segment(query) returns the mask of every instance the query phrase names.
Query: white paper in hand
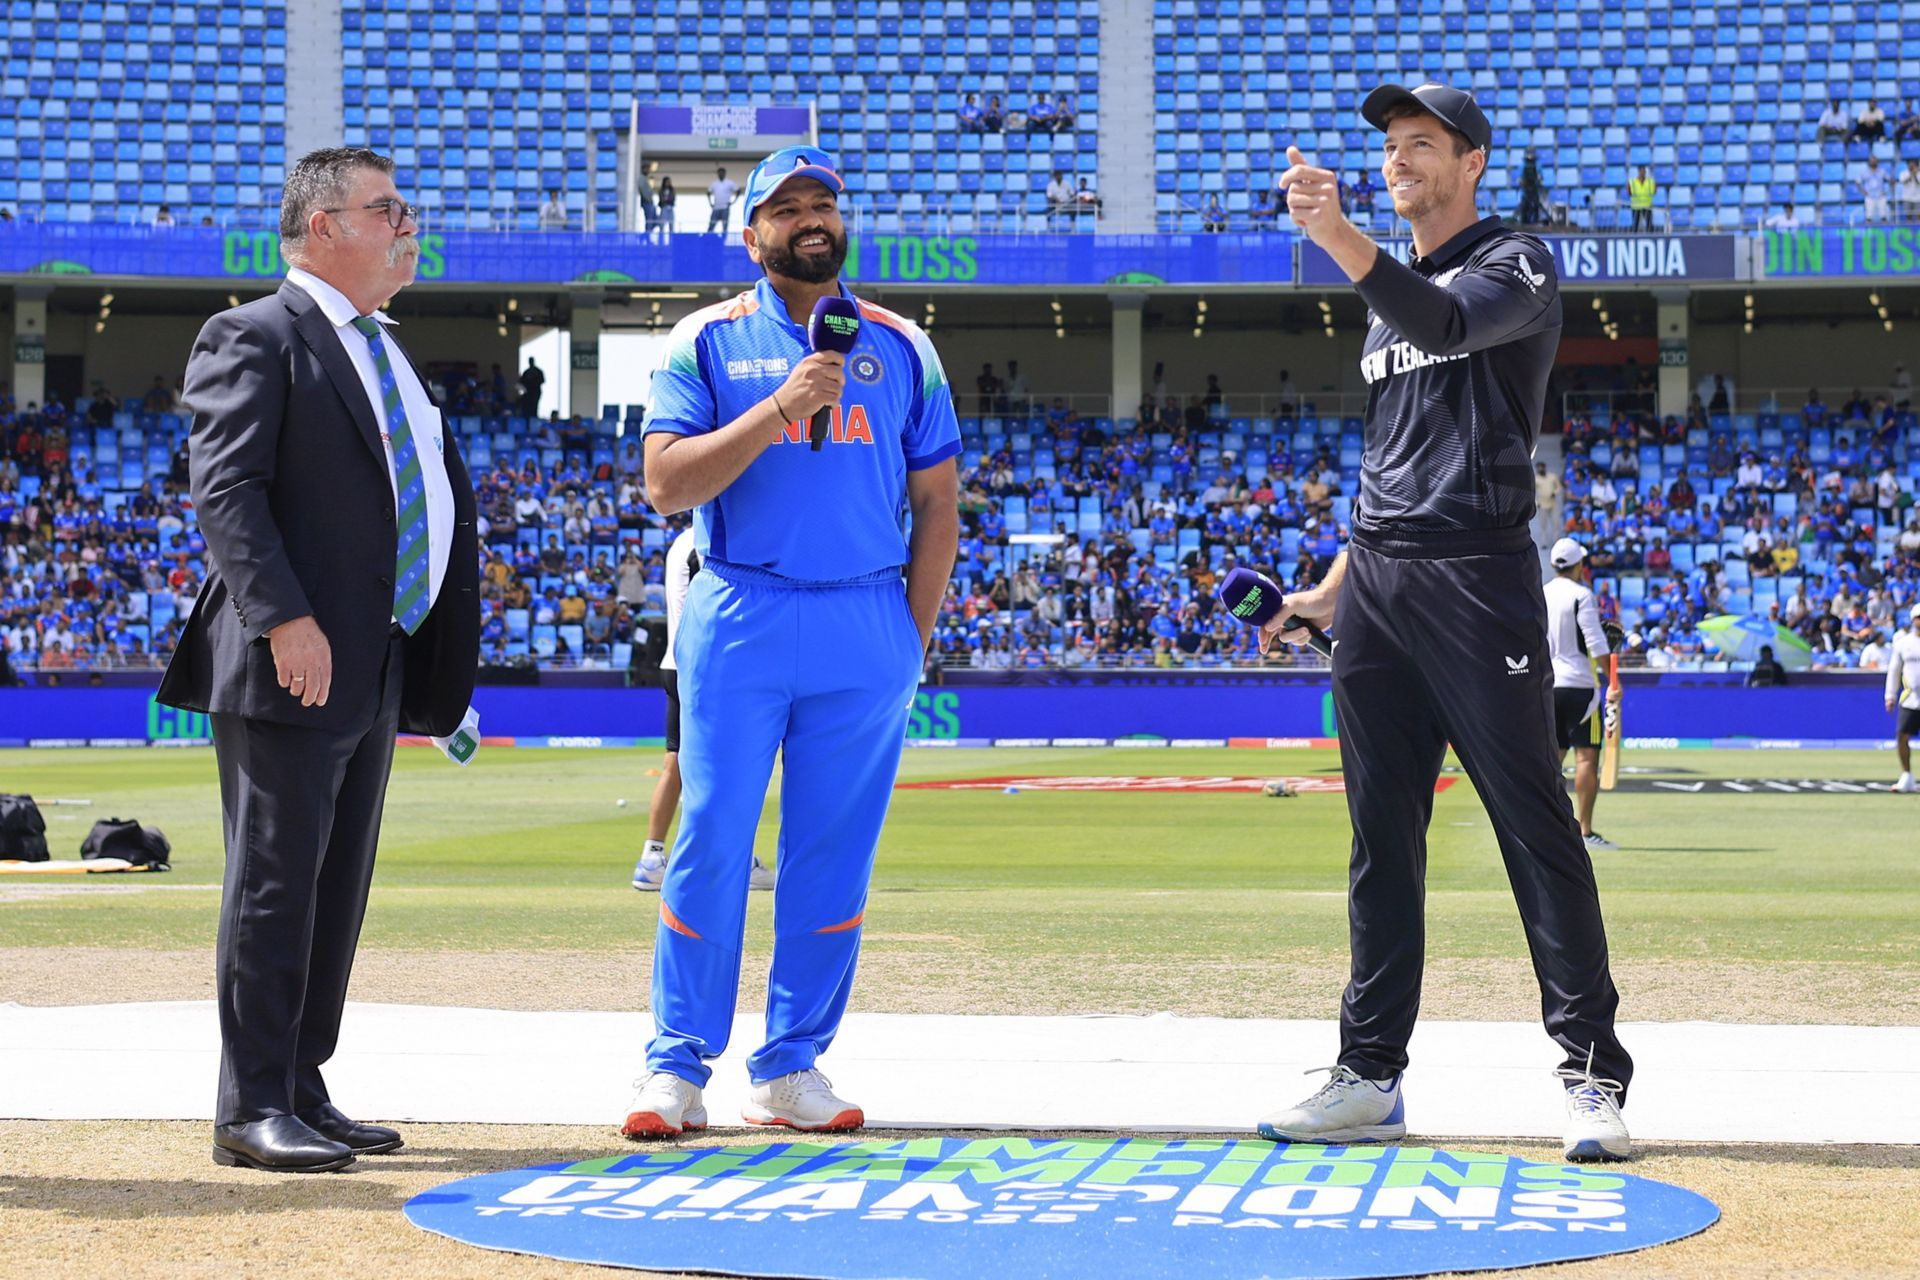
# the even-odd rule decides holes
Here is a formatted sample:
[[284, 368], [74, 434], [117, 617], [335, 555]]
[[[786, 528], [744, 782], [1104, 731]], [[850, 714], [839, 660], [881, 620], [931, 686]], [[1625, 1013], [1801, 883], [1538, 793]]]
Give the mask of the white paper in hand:
[[481, 743], [478, 727], [479, 723], [479, 712], [470, 705], [456, 731], [447, 737], [434, 736], [431, 740], [448, 758], [458, 765], [465, 766], [472, 760], [479, 750]]

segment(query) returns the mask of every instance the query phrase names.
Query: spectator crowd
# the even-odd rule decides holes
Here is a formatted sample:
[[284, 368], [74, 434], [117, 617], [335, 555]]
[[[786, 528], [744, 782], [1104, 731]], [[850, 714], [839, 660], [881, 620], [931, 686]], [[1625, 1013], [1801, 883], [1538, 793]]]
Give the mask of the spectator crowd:
[[957, 111], [957, 123], [962, 133], [1071, 133], [1075, 130], [1077, 113], [1071, 97], [1063, 91], [1052, 95], [1036, 93], [1024, 104], [1003, 105], [1002, 95], [989, 93], [983, 106], [978, 93], [966, 93]]
[[[1309, 402], [1287, 402], [1279, 419], [1229, 419], [1219, 378], [1183, 395], [1157, 367], [1132, 419], [1083, 418], [1062, 397], [1036, 397], [1012, 361], [983, 367], [971, 397], [963, 394], [962, 537], [954, 576], [938, 618], [931, 667], [1000, 668], [1091, 665], [1164, 668], [1258, 662], [1250, 632], [1225, 615], [1213, 593], [1228, 570], [1245, 563], [1292, 585], [1319, 580], [1343, 545], [1359, 468], [1359, 421], [1317, 416]], [[1720, 612], [1768, 614], [1806, 640], [1818, 666], [1875, 666], [1906, 607], [1920, 597], [1920, 521], [1913, 504], [1920, 431], [1906, 403], [1912, 380], [1901, 367], [1884, 395], [1854, 392], [1830, 406], [1814, 391], [1797, 411], [1732, 416], [1722, 387], [1678, 418], [1631, 411], [1566, 419], [1563, 471], [1540, 480], [1541, 536], [1569, 534], [1587, 542], [1603, 613], [1627, 628], [1630, 660], [1668, 668], [1712, 659], [1697, 624]], [[57, 679], [110, 667], [163, 665], [206, 572], [188, 486], [186, 417], [175, 386], [160, 378], [124, 403], [100, 386], [71, 408], [56, 400], [18, 408], [0, 387], [0, 638], [12, 666]], [[512, 380], [497, 364], [486, 374], [430, 372], [475, 476], [481, 536], [483, 662], [493, 666], [598, 664], [620, 669], [657, 661], [666, 546], [678, 528], [647, 506], [635, 417], [621, 437], [612, 421], [534, 419], [542, 375], [535, 364]]]
[[1622, 412], [1600, 421], [1577, 414], [1565, 423], [1563, 476], [1536, 486], [1553, 529], [1587, 543], [1602, 615], [1627, 627], [1631, 657], [1655, 667], [1687, 665], [1715, 656], [1697, 628], [1708, 617], [1726, 613], [1767, 615], [1809, 644], [1814, 666], [1873, 668], [1885, 664], [1886, 646], [1920, 593], [1920, 525], [1910, 458], [1920, 458], [1920, 430], [1908, 405], [1889, 398], [1911, 388], [1903, 365], [1889, 393], [1870, 397], [1857, 389], [1832, 406], [1814, 389], [1797, 411], [1732, 416], [1694, 398], [1685, 419]]
[[[7, 671], [33, 670], [55, 682], [109, 669], [164, 666], [207, 572], [189, 488], [187, 416], [174, 386], [157, 376], [151, 389], [123, 403], [99, 386], [69, 409], [58, 397], [18, 407], [0, 384], [0, 647]], [[474, 433], [461, 441], [472, 467], [479, 507], [483, 663], [630, 666], [636, 646], [645, 651], [651, 637], [639, 619], [663, 612], [664, 548], [672, 532], [645, 504], [637, 441], [615, 453], [613, 424], [509, 416], [538, 401], [541, 373], [532, 363], [512, 387], [497, 364], [487, 379], [455, 374], [432, 375], [451, 419]]]

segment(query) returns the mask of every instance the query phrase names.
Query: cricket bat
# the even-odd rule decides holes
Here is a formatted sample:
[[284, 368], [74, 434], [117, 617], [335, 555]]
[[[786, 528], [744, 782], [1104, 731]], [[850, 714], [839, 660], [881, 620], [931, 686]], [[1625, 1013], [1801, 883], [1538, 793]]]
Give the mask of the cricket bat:
[[1618, 778], [1622, 737], [1623, 705], [1617, 701], [1621, 688], [1618, 673], [1618, 654], [1608, 653], [1608, 699], [1603, 713], [1607, 715], [1600, 766], [1599, 788], [1604, 791], [1614, 790]]

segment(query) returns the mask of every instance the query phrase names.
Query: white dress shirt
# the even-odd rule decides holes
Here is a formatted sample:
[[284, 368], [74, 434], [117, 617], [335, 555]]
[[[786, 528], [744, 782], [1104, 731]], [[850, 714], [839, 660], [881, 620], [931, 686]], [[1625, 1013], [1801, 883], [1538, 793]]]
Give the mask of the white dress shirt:
[[[427, 510], [430, 572], [429, 609], [440, 593], [450, 556], [454, 515], [453, 497], [444, 459], [446, 429], [440, 411], [432, 405], [409, 360], [388, 342], [388, 357], [400, 394], [421, 470]], [[367, 338], [351, 325], [359, 315], [351, 302], [336, 288], [316, 276], [297, 267], [290, 267], [286, 279], [310, 295], [330, 322], [362, 382], [385, 448], [390, 482], [398, 499], [393, 446], [386, 429], [386, 415], [377, 369]], [[392, 327], [396, 322], [378, 311], [373, 316], [381, 325]]]

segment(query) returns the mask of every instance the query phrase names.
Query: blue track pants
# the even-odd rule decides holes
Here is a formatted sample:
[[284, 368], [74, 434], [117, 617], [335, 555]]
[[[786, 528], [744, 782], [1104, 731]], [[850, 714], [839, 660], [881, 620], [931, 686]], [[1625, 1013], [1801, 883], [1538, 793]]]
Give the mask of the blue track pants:
[[653, 974], [654, 1036], [646, 1065], [704, 1086], [728, 1041], [737, 993], [753, 843], [777, 749], [784, 762], [765, 1043], [747, 1061], [756, 1082], [809, 1068], [829, 1046], [844, 1013], [854, 977], [870, 875], [902, 748], [906, 718], [921, 669], [922, 645], [897, 573], [850, 585], [796, 587], [767, 574], [709, 560], [693, 581], [675, 644], [682, 712], [680, 762], [683, 790], [681, 827], [665, 876]]

